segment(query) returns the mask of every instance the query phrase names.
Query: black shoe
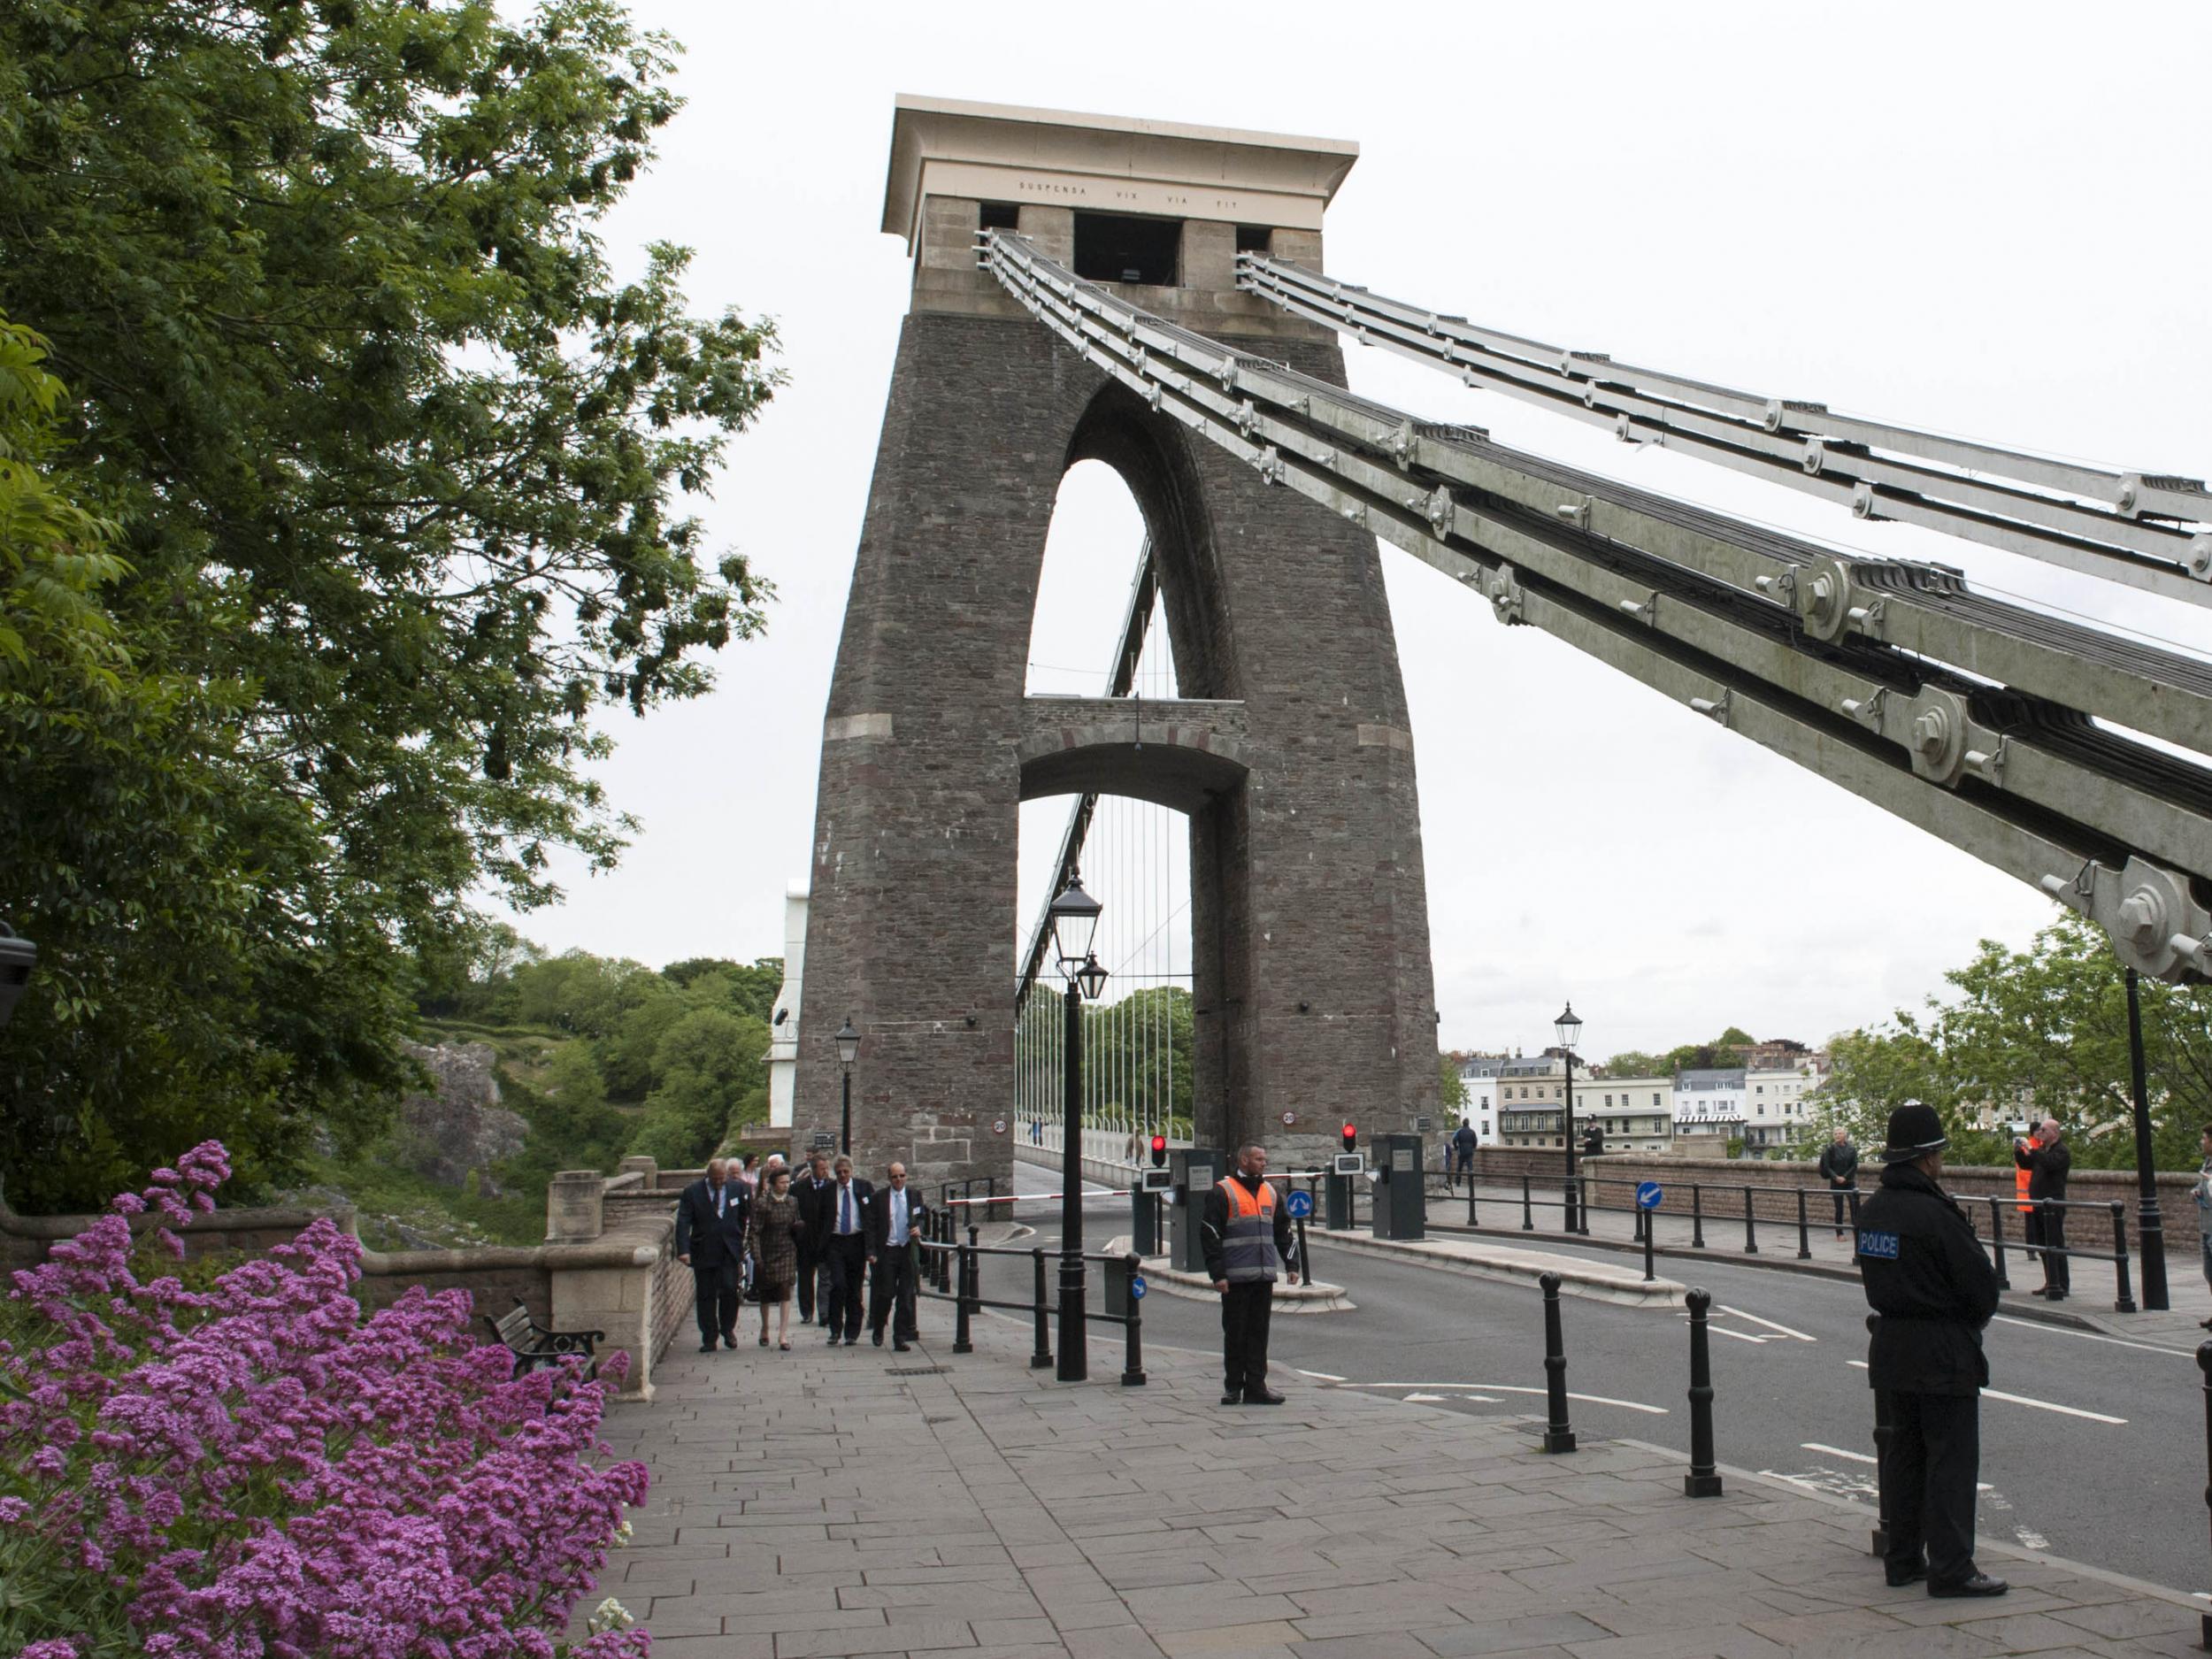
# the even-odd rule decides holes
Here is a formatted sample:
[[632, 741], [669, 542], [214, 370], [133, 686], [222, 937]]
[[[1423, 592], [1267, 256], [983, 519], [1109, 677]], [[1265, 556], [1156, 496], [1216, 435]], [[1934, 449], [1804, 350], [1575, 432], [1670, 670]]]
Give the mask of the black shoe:
[[909, 1352], [913, 1344], [902, 1340], [894, 1343], [895, 1352]]
[[1229, 1391], [1223, 1394], [1220, 1403], [1225, 1406], [1234, 1406], [1242, 1404], [1244, 1397], [1241, 1391]]
[[738, 1341], [734, 1332], [725, 1333], [722, 1339], [725, 1345], [728, 1348], [733, 1349], [738, 1346]]
[[879, 1329], [872, 1332], [872, 1345], [880, 1348], [884, 1342], [884, 1333]]
[[1965, 1578], [1948, 1584], [1928, 1583], [1929, 1596], [1941, 1598], [1989, 1597], [2005, 1594], [2009, 1587], [2006, 1580], [1977, 1572]]
[[848, 1346], [856, 1345], [857, 1340], [856, 1335], [849, 1335], [843, 1338], [843, 1345]]
[[716, 1344], [714, 1340], [709, 1340], [701, 1343], [700, 1353], [711, 1353], [716, 1351]]
[[1244, 1394], [1244, 1404], [1279, 1405], [1286, 1402], [1286, 1396], [1264, 1388], [1254, 1389], [1248, 1387]]
[[1889, 1587], [1903, 1587], [1924, 1581], [1927, 1576], [1926, 1565], [1923, 1563], [1902, 1571], [1886, 1569], [1886, 1581]]
[[834, 1332], [826, 1338], [827, 1346], [837, 1346], [840, 1341], [840, 1338]]
[[2069, 1293], [2063, 1289], [2045, 1292], [2047, 1299], [2053, 1302], [2066, 1300]]

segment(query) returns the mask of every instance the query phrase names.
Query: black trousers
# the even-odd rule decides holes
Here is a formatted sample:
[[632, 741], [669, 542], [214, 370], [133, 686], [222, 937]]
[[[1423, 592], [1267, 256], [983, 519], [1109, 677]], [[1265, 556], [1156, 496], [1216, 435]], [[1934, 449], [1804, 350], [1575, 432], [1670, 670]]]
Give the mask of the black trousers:
[[2049, 1208], [2031, 1220], [2040, 1220], [2040, 1242], [2046, 1250], [2041, 1258], [2047, 1291], [2054, 1291], [2062, 1295], [2070, 1290], [2070, 1260], [2062, 1252], [2066, 1249], [2065, 1211], [2059, 1208]]
[[814, 1314], [822, 1265], [819, 1247], [810, 1248], [803, 1243], [796, 1251], [796, 1297], [802, 1322], [810, 1320]]
[[1222, 1298], [1224, 1340], [1225, 1393], [1239, 1393], [1265, 1389], [1273, 1284], [1272, 1279], [1252, 1282], [1232, 1282]]
[[1893, 1574], [1917, 1565], [1924, 1553], [1930, 1583], [1942, 1585], [1957, 1583], [1975, 1572], [1973, 1551], [1978, 1453], [1978, 1397], [1895, 1393], [1889, 1395], [1893, 1433], [1879, 1467], [1889, 1525], [1886, 1565]]
[[695, 1256], [693, 1271], [696, 1300], [696, 1317], [703, 1342], [710, 1344], [718, 1337], [733, 1337], [740, 1307], [740, 1265], [733, 1258], [710, 1265], [701, 1264]]
[[886, 1247], [872, 1271], [869, 1323], [872, 1332], [879, 1335], [885, 1330], [887, 1317], [893, 1316], [893, 1335], [895, 1341], [912, 1341], [918, 1337], [917, 1304], [917, 1278], [914, 1246]]
[[1834, 1225], [1839, 1229], [1847, 1225], [1847, 1208], [1850, 1212], [1850, 1224], [1855, 1226], [1855, 1210], [1856, 1191], [1855, 1187], [1847, 1186], [1833, 1188]]
[[865, 1263], [865, 1240], [858, 1232], [849, 1235], [829, 1235], [824, 1242], [824, 1264], [829, 1291], [821, 1323], [829, 1336], [857, 1339], [862, 1325], [862, 1290]]

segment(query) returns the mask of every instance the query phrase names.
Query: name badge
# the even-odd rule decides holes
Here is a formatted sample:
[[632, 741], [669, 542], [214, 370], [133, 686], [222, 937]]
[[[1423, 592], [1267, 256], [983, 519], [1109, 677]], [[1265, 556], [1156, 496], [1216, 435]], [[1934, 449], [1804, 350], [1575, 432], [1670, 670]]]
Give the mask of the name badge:
[[1894, 1233], [1863, 1230], [1857, 1233], [1857, 1256], [1890, 1260], [1898, 1260], [1900, 1254], [1900, 1236]]

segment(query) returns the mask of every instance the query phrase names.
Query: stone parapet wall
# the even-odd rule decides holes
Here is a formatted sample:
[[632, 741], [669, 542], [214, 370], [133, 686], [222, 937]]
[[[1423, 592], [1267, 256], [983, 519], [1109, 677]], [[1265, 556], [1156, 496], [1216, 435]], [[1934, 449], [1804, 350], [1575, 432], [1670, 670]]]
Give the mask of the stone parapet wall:
[[[1824, 1217], [1818, 1196], [1826, 1191], [1812, 1160], [1707, 1160], [1638, 1152], [1578, 1159], [1578, 1168], [1591, 1177], [1593, 1200], [1601, 1206], [1629, 1208], [1635, 1182], [1657, 1179], [1668, 1191], [1667, 1213], [1687, 1213], [1692, 1183], [1701, 1187], [1703, 1209], [1709, 1217], [1741, 1217], [1744, 1189], [1751, 1187], [1754, 1213], [1763, 1220], [1794, 1221], [1797, 1188], [1811, 1189], [1808, 1217], [1816, 1224]], [[1559, 1149], [1483, 1148], [1476, 1153], [1475, 1171], [1481, 1181], [1517, 1186], [1525, 1172], [1542, 1187], [1556, 1188], [1563, 1179], [1563, 1153]], [[2187, 1257], [2200, 1246], [2199, 1214], [2191, 1195], [2196, 1177], [2186, 1172], [2162, 1171], [2157, 1179], [2168, 1254]], [[2121, 1202], [2125, 1207], [2131, 1251], [2135, 1250], [2139, 1222], [2136, 1175], [2131, 1171], [2077, 1169], [2070, 1178], [2068, 1199], [2075, 1203]], [[1977, 1201], [2015, 1195], [2015, 1171], [2008, 1167], [1946, 1165], [1942, 1185], [1956, 1197]], [[2111, 1249], [2109, 1220], [2094, 1211], [2070, 1209], [2070, 1244], [2091, 1249]], [[1879, 1179], [1880, 1166], [1863, 1152], [1859, 1179], [1863, 1194]], [[2008, 1205], [2004, 1217], [2008, 1236], [2017, 1238], [2023, 1217]], [[1987, 1231], [1986, 1202], [1973, 1203], [1978, 1226]]]

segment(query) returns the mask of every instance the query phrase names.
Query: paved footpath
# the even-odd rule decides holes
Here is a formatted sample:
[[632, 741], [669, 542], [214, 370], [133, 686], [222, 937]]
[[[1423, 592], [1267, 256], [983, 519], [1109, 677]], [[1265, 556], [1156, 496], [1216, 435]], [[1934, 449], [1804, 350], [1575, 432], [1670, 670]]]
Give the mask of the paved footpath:
[[681, 1341], [656, 1372], [658, 1398], [611, 1413], [606, 1439], [651, 1465], [654, 1489], [604, 1586], [652, 1629], [657, 1659], [787, 1659], [848, 1654], [1097, 1659], [1227, 1655], [1403, 1659], [1473, 1655], [1620, 1659], [1778, 1655], [2193, 1655], [2198, 1616], [2185, 1597], [2067, 1563], [1985, 1544], [1982, 1564], [2013, 1579], [2014, 1593], [1993, 1601], [1941, 1601], [1886, 1587], [1866, 1550], [1869, 1511], [1727, 1471], [1727, 1496], [1686, 1500], [1678, 1457], [1632, 1441], [1592, 1441], [1563, 1458], [1535, 1451], [1536, 1419], [1479, 1419], [1284, 1377], [1287, 1406], [1222, 1409], [1212, 1356], [1149, 1350], [1148, 1387], [1118, 1387], [1119, 1333], [1094, 1326], [1094, 1384], [1071, 1386], [1029, 1370], [1026, 1328], [984, 1317], [971, 1356], [952, 1355], [948, 1307], [927, 1302], [918, 1349], [826, 1348], [806, 1326], [792, 1354], [749, 1348], [703, 1356]]

